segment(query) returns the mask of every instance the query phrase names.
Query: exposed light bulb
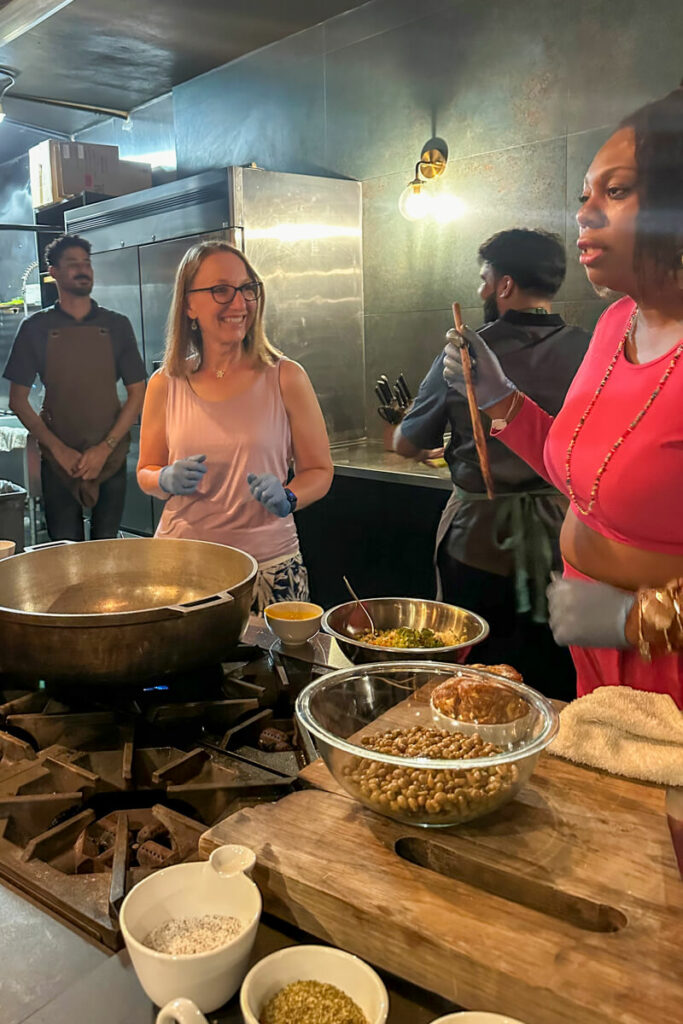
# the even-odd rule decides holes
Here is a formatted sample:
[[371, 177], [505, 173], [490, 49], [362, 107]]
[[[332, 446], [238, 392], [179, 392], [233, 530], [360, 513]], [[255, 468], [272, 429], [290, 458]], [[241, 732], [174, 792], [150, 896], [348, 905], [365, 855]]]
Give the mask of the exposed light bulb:
[[460, 197], [448, 192], [444, 192], [435, 197], [431, 213], [433, 218], [437, 223], [446, 224], [458, 219], [463, 215], [467, 208], [465, 203]]
[[418, 180], [409, 184], [400, 195], [398, 203], [399, 210], [403, 217], [410, 221], [417, 221], [423, 219], [430, 214], [433, 204], [432, 197]]
[[1, 99], [0, 101], [0, 123], [4, 120], [6, 115], [2, 103]]

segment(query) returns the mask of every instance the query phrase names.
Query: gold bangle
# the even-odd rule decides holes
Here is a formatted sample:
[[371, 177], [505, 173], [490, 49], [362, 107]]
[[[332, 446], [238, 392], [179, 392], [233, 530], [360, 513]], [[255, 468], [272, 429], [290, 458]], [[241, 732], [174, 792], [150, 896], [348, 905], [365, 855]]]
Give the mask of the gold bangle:
[[643, 607], [646, 591], [641, 591], [638, 596], [637, 634], [638, 646], [638, 650], [640, 654], [646, 661], [650, 662], [652, 657], [651, 650], [651, 646], [649, 642], [645, 640], [643, 632], [643, 616], [644, 612]]
[[644, 589], [638, 593], [638, 650], [649, 661], [653, 653], [660, 654], [666, 653], [670, 654], [681, 646], [683, 639], [683, 626], [680, 595], [681, 581], [676, 579], [669, 582], [665, 587]]

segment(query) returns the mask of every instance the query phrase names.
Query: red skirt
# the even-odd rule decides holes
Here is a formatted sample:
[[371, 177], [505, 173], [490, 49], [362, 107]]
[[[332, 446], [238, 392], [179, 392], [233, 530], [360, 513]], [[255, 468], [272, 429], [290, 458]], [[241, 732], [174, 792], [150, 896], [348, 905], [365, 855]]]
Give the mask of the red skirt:
[[[570, 649], [577, 674], [577, 695], [582, 696], [603, 685], [623, 685], [638, 690], [669, 694], [679, 707], [683, 710], [683, 653], [655, 656], [649, 663], [633, 648], [622, 650], [603, 648], [584, 648], [571, 646]], [[594, 581], [564, 562], [564, 577]]]

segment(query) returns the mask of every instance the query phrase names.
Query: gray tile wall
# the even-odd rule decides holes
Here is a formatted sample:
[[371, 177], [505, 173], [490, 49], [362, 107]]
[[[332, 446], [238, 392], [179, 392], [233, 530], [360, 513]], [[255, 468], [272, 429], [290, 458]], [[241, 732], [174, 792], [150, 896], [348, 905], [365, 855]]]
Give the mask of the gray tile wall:
[[[585, 168], [619, 119], [638, 105], [676, 86], [681, 76], [682, 0], [573, 0], [568, 4], [544, 0], [376, 0], [174, 89], [173, 95], [179, 172], [183, 173], [254, 160], [266, 168], [354, 177], [364, 182], [364, 259], [367, 431], [379, 435], [372, 384], [379, 371], [393, 376], [403, 369], [415, 388], [437, 352], [450, 321], [450, 304], [456, 298], [466, 307], [471, 323], [478, 319], [476, 250], [481, 241], [496, 230], [519, 225], [558, 231], [569, 248], [569, 271], [555, 308], [568, 319], [591, 329], [605, 305], [592, 291], [575, 257], [575, 208]], [[439, 228], [405, 221], [397, 211], [397, 198], [411, 176], [422, 144], [434, 133], [446, 139], [451, 153], [444, 183], [466, 203], [459, 221]]]

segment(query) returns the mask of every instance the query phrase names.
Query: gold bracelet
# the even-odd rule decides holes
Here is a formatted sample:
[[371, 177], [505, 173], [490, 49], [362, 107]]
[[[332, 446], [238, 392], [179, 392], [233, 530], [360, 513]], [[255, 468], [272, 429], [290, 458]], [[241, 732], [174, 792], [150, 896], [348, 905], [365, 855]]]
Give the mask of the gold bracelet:
[[523, 393], [519, 390], [514, 393], [512, 402], [508, 411], [504, 418], [507, 424], [509, 424], [523, 403], [524, 399]]
[[513, 395], [508, 411], [503, 417], [497, 417], [491, 421], [491, 430], [497, 432], [502, 430], [509, 424], [524, 400], [524, 395], [521, 391], [516, 390]]
[[654, 653], [671, 653], [680, 646], [683, 639], [683, 625], [680, 600], [681, 580], [675, 579], [662, 588], [654, 588], [641, 590], [638, 595], [638, 649], [641, 655], [649, 661]]
[[637, 634], [638, 646], [638, 650], [642, 658], [651, 663], [651, 646], [649, 642], [645, 640], [643, 632], [643, 606], [646, 591], [641, 591], [638, 596]]

